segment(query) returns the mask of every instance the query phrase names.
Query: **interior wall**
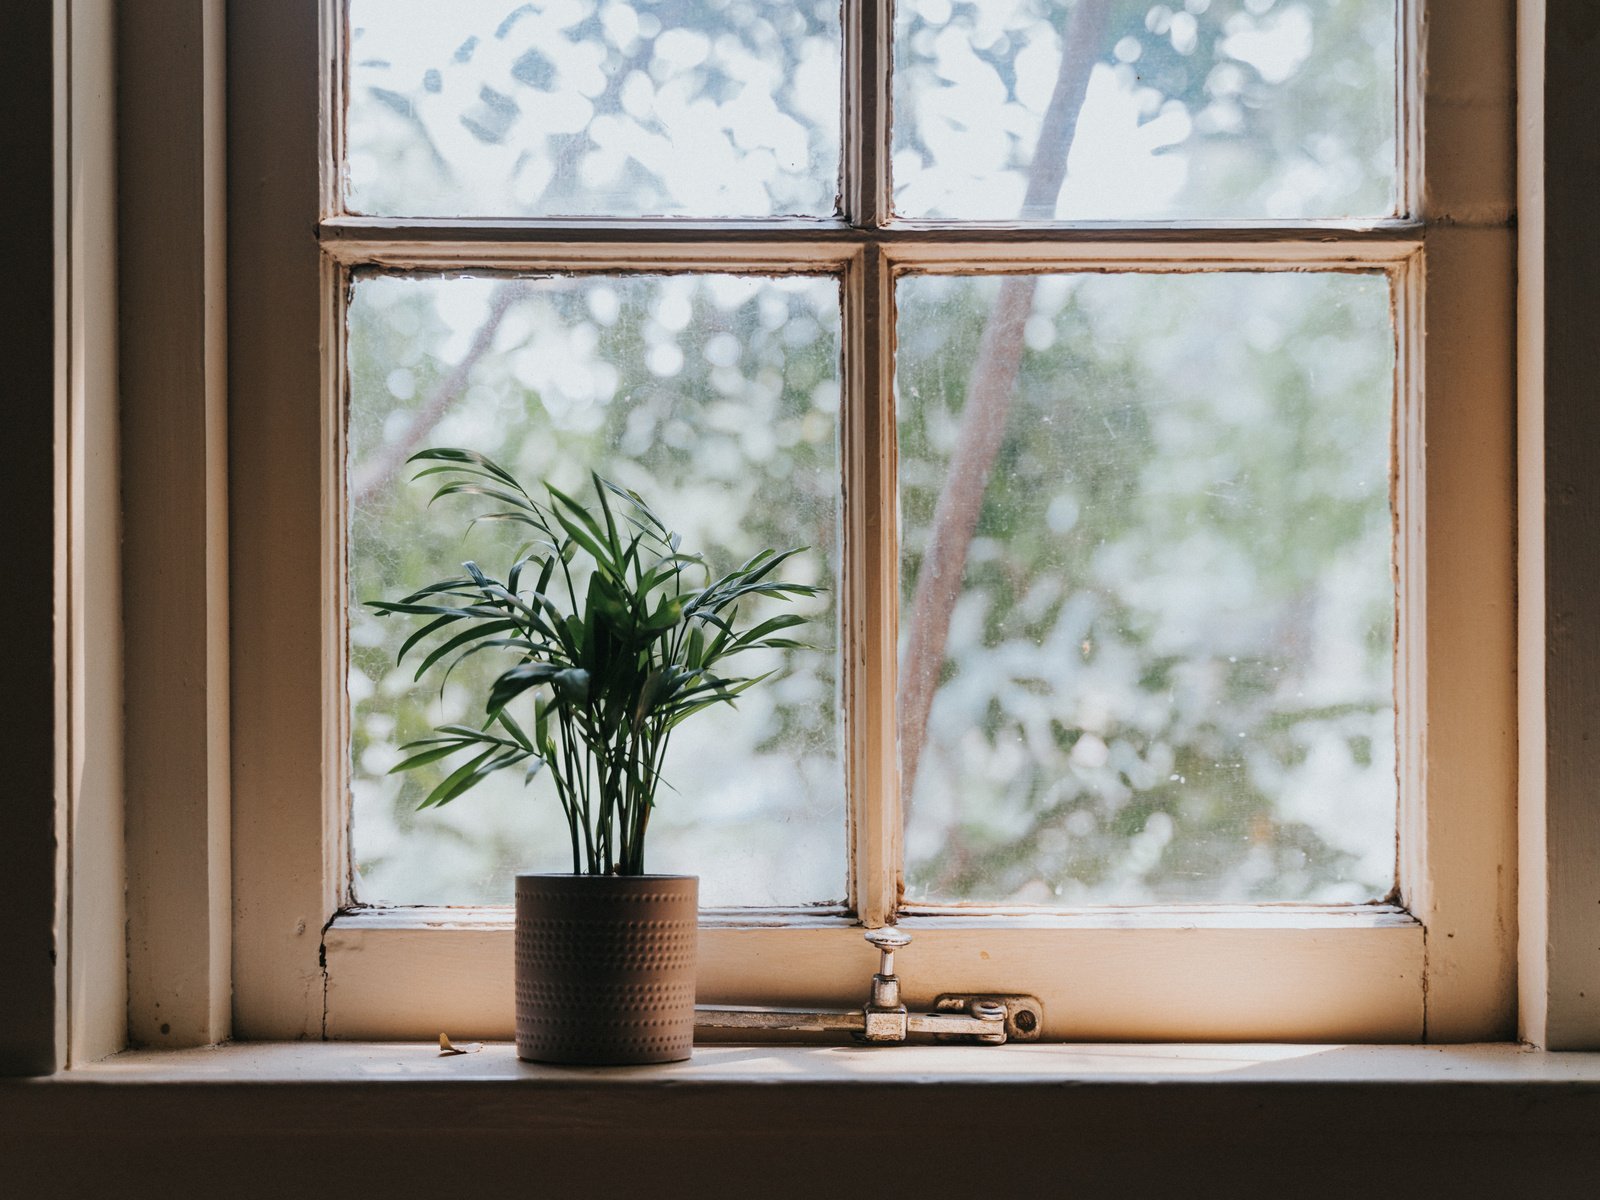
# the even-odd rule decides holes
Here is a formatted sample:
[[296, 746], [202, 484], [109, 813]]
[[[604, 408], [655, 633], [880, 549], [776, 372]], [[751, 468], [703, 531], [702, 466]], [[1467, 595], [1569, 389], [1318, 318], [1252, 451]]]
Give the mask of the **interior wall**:
[[121, 377], [126, 664], [125, 757], [128, 980], [127, 1033], [131, 1044], [172, 1048], [224, 1041], [231, 1033], [230, 780], [227, 618], [226, 329], [223, 194], [222, 0], [143, 0], [123, 5], [115, 32], [122, 63], [118, 83]]
[[121, 1049], [126, 1027], [123, 905], [121, 597], [116, 262], [114, 0], [0, 5], [0, 46], [6, 47], [6, 68], [0, 75], [0, 161], [6, 165], [0, 259], [6, 266], [6, 286], [0, 289], [0, 363], [4, 363], [6, 434], [0, 445], [8, 501], [1, 525], [12, 582], [6, 602], [6, 652], [0, 656], [0, 723], [7, 741], [0, 865], [8, 902], [8, 934], [0, 943], [0, 1075], [45, 1073]]
[[66, 363], [71, 469], [69, 490], [70, 654], [68, 661], [71, 754], [69, 766], [69, 1064], [94, 1061], [123, 1049], [127, 1033], [124, 839], [121, 429], [119, 395], [115, 23], [115, 0], [70, 0], [70, 207], [68, 211], [69, 334]]
[[55, 793], [58, 776], [57, 648], [58, 534], [66, 513], [59, 490], [61, 399], [56, 387], [57, 306], [56, 301], [55, 65], [57, 4], [0, 4], [0, 45], [7, 49], [0, 80], [0, 162], [5, 163], [5, 218], [0, 224], [0, 261], [6, 266], [6, 285], [0, 289], [0, 364], [4, 364], [7, 430], [0, 442], [0, 476], [6, 480], [9, 502], [0, 530], [0, 547], [16, 581], [7, 598], [7, 652], [0, 656], [0, 727], [6, 731], [9, 753], [0, 793], [7, 828], [0, 840], [0, 879], [5, 880], [9, 930], [0, 953], [0, 1075], [49, 1072], [64, 1062], [65, 1040], [58, 972], [65, 970], [57, 936], [57, 840]]
[[1594, 87], [1594, 68], [1600, 61], [1600, 7], [1591, 0], [1524, 0], [1520, 6], [1519, 229], [1519, 501], [1520, 771], [1519, 1022], [1521, 1035], [1539, 1046], [1556, 1049], [1600, 1049], [1600, 712], [1600, 602], [1600, 423], [1596, 410], [1596, 379], [1600, 377], [1600, 341], [1593, 332], [1600, 280], [1600, 240], [1593, 235], [1594, 198], [1600, 185], [1600, 94]]

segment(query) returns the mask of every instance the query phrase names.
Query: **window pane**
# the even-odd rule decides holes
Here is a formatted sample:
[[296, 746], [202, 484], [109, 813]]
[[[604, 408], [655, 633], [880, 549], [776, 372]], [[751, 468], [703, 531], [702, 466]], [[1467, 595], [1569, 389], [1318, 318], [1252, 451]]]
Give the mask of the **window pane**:
[[844, 895], [845, 823], [836, 687], [838, 511], [839, 289], [832, 277], [600, 276], [516, 280], [366, 276], [357, 279], [350, 304], [349, 533], [352, 840], [358, 898], [373, 903], [508, 903], [517, 870], [570, 870], [570, 846], [551, 782], [502, 771], [446, 807], [415, 811], [441, 773], [388, 774], [405, 744], [440, 723], [480, 717], [485, 682], [507, 666], [481, 654], [456, 671], [441, 695], [437, 674], [413, 684], [414, 658], [397, 670], [394, 654], [415, 623], [373, 616], [360, 601], [399, 595], [454, 573], [469, 558], [503, 573], [519, 543], [493, 522], [462, 536], [473, 503], [458, 497], [428, 506], [429, 480], [414, 485], [403, 458], [424, 446], [463, 446], [489, 453], [534, 490], [542, 481], [587, 496], [591, 468], [638, 492], [715, 567], [726, 571], [763, 547], [811, 547], [785, 567], [788, 579], [827, 586], [803, 639], [822, 649], [763, 652], [740, 661], [746, 673], [780, 672], [731, 707], [707, 709], [674, 731], [648, 844], [647, 870], [699, 874], [705, 904], [778, 904], [838, 900]]
[[1174, 0], [1168, 4], [1051, 0], [906, 0], [897, 7], [893, 169], [897, 210], [905, 216], [977, 219], [1269, 219], [1382, 217], [1396, 208], [1396, 0], [1303, 3], [1292, 0]]
[[1388, 283], [1382, 275], [1236, 272], [1211, 274], [1067, 274], [1002, 278], [910, 277], [900, 282], [898, 385], [902, 527], [901, 718], [909, 900], [1046, 904], [1277, 900], [1368, 902], [1392, 888], [1396, 825], [1390, 479], [1394, 355]]
[[839, 152], [840, 30], [837, 0], [767, 6], [738, 0], [698, 0], [669, 4], [584, 0], [349, 0], [349, 94], [345, 196], [350, 211], [394, 216], [714, 216], [829, 215], [836, 209]]

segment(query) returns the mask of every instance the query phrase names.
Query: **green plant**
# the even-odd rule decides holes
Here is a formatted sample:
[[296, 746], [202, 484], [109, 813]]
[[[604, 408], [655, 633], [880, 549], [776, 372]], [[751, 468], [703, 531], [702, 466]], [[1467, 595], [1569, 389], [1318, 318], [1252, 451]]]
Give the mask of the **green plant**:
[[[463, 563], [464, 575], [436, 582], [397, 601], [367, 601], [378, 613], [430, 618], [403, 642], [396, 661], [438, 634], [413, 677], [442, 665], [445, 679], [461, 660], [483, 651], [502, 652], [516, 661], [489, 686], [482, 726], [441, 725], [432, 737], [407, 744], [395, 772], [413, 769], [467, 750], [473, 753], [422, 800], [421, 809], [450, 802], [496, 771], [522, 765], [528, 781], [548, 766], [569, 828], [574, 873], [642, 874], [646, 834], [671, 730], [691, 714], [734, 698], [768, 676], [736, 677], [719, 673], [718, 664], [748, 650], [800, 646], [780, 634], [808, 620], [795, 613], [778, 614], [740, 631], [739, 602], [817, 595], [815, 586], [777, 581], [775, 569], [801, 549], [763, 551], [719, 578], [634, 494], [594, 474], [596, 502], [590, 507], [547, 484], [548, 504], [536, 502], [512, 475], [486, 456], [469, 450], [441, 448], [419, 452], [408, 461], [431, 463], [414, 478], [443, 477], [431, 501], [455, 495], [481, 497], [502, 506], [472, 519], [525, 525], [533, 538], [517, 552], [504, 580], [493, 578], [472, 562]], [[531, 734], [507, 710], [513, 701], [534, 692]]]

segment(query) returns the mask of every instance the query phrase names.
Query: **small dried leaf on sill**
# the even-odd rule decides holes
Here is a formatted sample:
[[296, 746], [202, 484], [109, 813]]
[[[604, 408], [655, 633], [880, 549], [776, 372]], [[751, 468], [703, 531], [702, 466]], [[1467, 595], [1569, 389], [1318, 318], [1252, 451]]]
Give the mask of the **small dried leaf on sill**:
[[483, 1043], [465, 1043], [459, 1046], [454, 1045], [446, 1033], [441, 1032], [439, 1036], [439, 1056], [449, 1056], [480, 1052], [483, 1048]]

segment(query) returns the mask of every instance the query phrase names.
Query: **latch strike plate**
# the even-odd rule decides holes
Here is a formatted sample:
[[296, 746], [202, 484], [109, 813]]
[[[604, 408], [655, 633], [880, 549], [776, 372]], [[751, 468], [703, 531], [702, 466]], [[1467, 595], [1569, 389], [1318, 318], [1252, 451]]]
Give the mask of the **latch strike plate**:
[[[1002, 1006], [1005, 1011], [1004, 1023], [1007, 1042], [1038, 1042], [1042, 1037], [1043, 1017], [1042, 1003], [1035, 997], [1024, 994], [961, 993], [940, 995], [935, 999], [934, 1012], [969, 1013], [976, 1003], [992, 1003]], [[948, 1035], [938, 1035], [941, 1041], [962, 1040]]]

